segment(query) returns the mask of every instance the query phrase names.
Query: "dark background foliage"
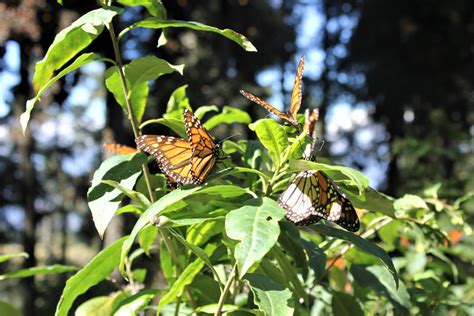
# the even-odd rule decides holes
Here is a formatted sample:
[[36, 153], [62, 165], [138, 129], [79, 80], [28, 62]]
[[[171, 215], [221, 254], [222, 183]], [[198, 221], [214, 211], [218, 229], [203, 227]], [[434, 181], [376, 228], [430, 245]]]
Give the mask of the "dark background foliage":
[[[332, 0], [298, 1], [285, 0], [277, 1], [181, 1], [163, 1], [171, 18], [198, 21], [221, 28], [231, 28], [247, 36], [258, 49], [258, 53], [247, 53], [233, 43], [208, 33], [178, 30], [168, 31], [168, 44], [157, 51], [157, 39], [149, 29], [134, 30], [122, 52], [128, 60], [153, 53], [175, 64], [186, 63], [186, 71], [182, 77], [175, 75], [172, 80], [159, 80], [151, 85], [147, 119], [160, 116], [172, 91], [183, 84], [188, 84], [187, 93], [193, 107], [207, 104], [230, 105], [244, 109], [255, 119], [266, 115], [264, 110], [250, 103], [239, 95], [238, 90], [243, 88], [263, 97], [276, 95], [287, 105], [291, 92], [292, 77], [300, 54], [318, 52], [322, 59], [307, 58], [310, 62], [319, 63], [319, 70], [304, 79], [304, 106], [313, 108], [319, 107], [321, 115], [320, 138], [327, 140], [322, 155], [366, 172], [373, 177], [380, 190], [398, 197], [405, 193], [420, 193], [437, 183], [441, 183], [440, 197], [453, 200], [474, 189], [473, 137], [474, 133], [474, 63], [474, 4], [470, 1], [350, 1]], [[101, 143], [110, 141], [131, 145], [133, 138], [129, 125], [111, 97], [100, 84], [103, 74], [90, 69], [66, 76], [52, 93], [43, 97], [41, 107], [34, 115], [26, 138], [21, 134], [18, 117], [33, 94], [30, 82], [35, 63], [40, 60], [57, 32], [79, 16], [95, 7], [95, 2], [65, 1], [65, 7], [51, 1], [18, 0], [0, 2], [0, 65], [3, 105], [0, 120], [0, 174], [2, 181], [0, 189], [0, 253], [24, 251], [30, 255], [23, 263], [26, 268], [40, 264], [65, 263], [83, 265], [105, 244], [128, 232], [126, 217], [115, 219], [104, 241], [100, 240], [93, 226], [85, 199], [92, 173], [102, 159]], [[52, 314], [66, 277], [26, 278], [18, 288], [15, 280], [0, 283], [0, 294], [11, 297], [15, 305], [24, 307], [25, 313]], [[302, 44], [296, 40], [303, 29], [304, 11], [315, 8], [323, 23], [317, 34]], [[110, 39], [103, 35], [90, 49], [112, 58]], [[257, 85], [257, 75], [267, 69], [273, 69], [273, 90]], [[124, 25], [141, 18], [146, 12], [139, 8], [134, 8], [122, 16]], [[218, 132], [220, 139], [239, 130], [246, 138], [254, 135], [236, 126]], [[13, 49], [19, 63], [18, 67], [8, 63], [7, 52]], [[87, 114], [103, 116], [103, 124], [98, 126]], [[337, 111], [341, 103], [351, 105], [346, 112]], [[164, 128], [145, 130], [150, 133], [167, 133]], [[461, 264], [472, 273], [472, 266], [461, 259]], [[6, 272], [10, 268], [4, 264], [0, 268]], [[83, 90], [74, 90], [80, 84]]]

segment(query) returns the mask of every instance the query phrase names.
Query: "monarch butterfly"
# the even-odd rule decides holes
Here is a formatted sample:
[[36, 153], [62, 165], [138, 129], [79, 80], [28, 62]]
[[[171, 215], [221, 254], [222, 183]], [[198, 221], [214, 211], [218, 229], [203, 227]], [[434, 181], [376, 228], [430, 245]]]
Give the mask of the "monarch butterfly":
[[135, 148], [129, 147], [129, 146], [112, 143], [104, 143], [103, 146], [105, 150], [111, 153], [116, 154], [122, 155], [134, 153], [138, 152], [139, 151]]
[[315, 170], [299, 172], [290, 185], [282, 194], [278, 200], [278, 204], [286, 210], [286, 218], [298, 225], [305, 226], [318, 222], [321, 218], [333, 222], [350, 231], [358, 231], [360, 226], [359, 220], [356, 212], [350, 201], [346, 196], [339, 188], [324, 172]]
[[[335, 223], [350, 231], [358, 231], [360, 226], [359, 220], [356, 212], [350, 201], [340, 189], [324, 172], [316, 170], [309, 170], [298, 173], [290, 185], [281, 195], [278, 200], [278, 204], [286, 210], [286, 218], [294, 223], [298, 225], [305, 226], [318, 222], [321, 218]], [[312, 116], [308, 115], [304, 126], [314, 124], [317, 120], [317, 110], [313, 110]], [[315, 161], [315, 147], [316, 139], [314, 138], [310, 147], [309, 160]], [[314, 122], [311, 122], [311, 118], [314, 118]]]
[[219, 158], [219, 145], [215, 143], [209, 133], [202, 125], [200, 121], [196, 118], [192, 112], [185, 108], [184, 113], [184, 117], [186, 132], [189, 138], [189, 142], [192, 152], [190, 160], [191, 166], [191, 172], [193, 181], [197, 183], [203, 183], [206, 176], [211, 170]]
[[295, 127], [298, 128], [299, 126], [296, 115], [301, 105], [302, 95], [301, 89], [302, 83], [302, 79], [304, 64], [304, 56], [302, 56], [299, 63], [297, 70], [289, 111], [284, 112], [280, 111], [265, 101], [258, 97], [250, 93], [243, 90], [239, 90], [241, 94], [248, 99], [264, 107], [265, 109], [274, 114]]
[[136, 138], [136, 143], [141, 150], [150, 154], [154, 157], [163, 173], [167, 176], [169, 185], [180, 184], [197, 183], [192, 177], [190, 160], [192, 154], [191, 145], [187, 140], [170, 136], [147, 135], [143, 135]]
[[319, 117], [319, 110], [314, 108], [310, 115], [310, 110], [306, 108], [305, 113], [305, 122], [303, 130], [308, 135], [313, 138], [314, 128], [316, 123]]

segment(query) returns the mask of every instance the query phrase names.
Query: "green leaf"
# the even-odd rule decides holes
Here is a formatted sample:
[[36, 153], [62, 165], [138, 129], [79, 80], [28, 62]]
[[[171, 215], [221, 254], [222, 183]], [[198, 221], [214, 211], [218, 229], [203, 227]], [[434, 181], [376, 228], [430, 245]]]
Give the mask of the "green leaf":
[[0, 301], [0, 315], [17, 316], [21, 316], [22, 314], [21, 312], [12, 305], [4, 302]]
[[[124, 67], [126, 82], [130, 94], [129, 98], [134, 115], [138, 123], [140, 123], [144, 113], [146, 105], [146, 100], [148, 96], [148, 81], [155, 80], [164, 74], [168, 74], [176, 71], [182, 74], [184, 65], [174, 65], [170, 64], [166, 61], [155, 56], [146, 56], [146, 57], [135, 59]], [[114, 96], [125, 112], [128, 113], [125, 96], [117, 66], [109, 68], [106, 72], [106, 85], [108, 89]]]
[[224, 106], [222, 113], [214, 116], [204, 123], [204, 127], [209, 130], [213, 129], [215, 127], [220, 124], [232, 124], [234, 123], [249, 124], [251, 121], [250, 115], [246, 112], [240, 109], [235, 108], [227, 106]]
[[146, 227], [139, 232], [138, 239], [140, 246], [145, 252], [148, 255], [150, 255], [150, 250], [156, 239], [158, 232], [158, 228], [154, 226], [151, 225]]
[[167, 13], [165, 8], [161, 0], [117, 0], [117, 2], [123, 5], [128, 6], [141, 6], [145, 7], [148, 12], [153, 16], [162, 19], [166, 19], [167, 17]]
[[103, 180], [100, 182], [108, 185], [118, 190], [124, 194], [128, 197], [133, 201], [137, 203], [141, 206], [145, 208], [147, 208], [151, 203], [145, 195], [141, 193], [124, 187], [117, 182], [112, 180]]
[[331, 305], [332, 307], [333, 315], [350, 316], [363, 316], [364, 313], [359, 304], [352, 295], [340, 292], [334, 291], [332, 297]]
[[118, 215], [126, 213], [138, 214], [139, 215], [143, 214], [144, 210], [141, 206], [132, 204], [129, 204], [120, 208], [116, 211], [115, 215]]
[[0, 255], [0, 263], [10, 260], [10, 259], [19, 257], [28, 258], [28, 254], [25, 252], [22, 252], [18, 253], [6, 254]]
[[33, 109], [36, 103], [48, 88], [56, 82], [67, 74], [79, 68], [84, 65], [94, 61], [109, 61], [114, 62], [109, 59], [105, 58], [101, 58], [93, 53], [87, 53], [81, 55], [72, 63], [58, 74], [49, 80], [41, 86], [35, 97], [27, 101], [26, 106], [26, 110], [20, 116], [20, 121], [23, 133], [24, 135]]
[[74, 316], [105, 316], [112, 315], [113, 308], [113, 304], [116, 296], [99, 296], [88, 300], [81, 304], [75, 311]]
[[[252, 52], [256, 52], [257, 50], [254, 46], [245, 36], [230, 29], [223, 29], [223, 30], [197, 22], [191, 21], [167, 20], [156, 18], [148, 18], [134, 24], [128, 29], [139, 27], [157, 29], [172, 27], [181, 27], [188, 28], [196, 30], [213, 32], [223, 36], [233, 41], [239, 45], [247, 51]], [[119, 35], [123, 36], [124, 31]]]
[[100, 35], [103, 30], [105, 25], [111, 23], [113, 17], [121, 12], [121, 9], [111, 7], [93, 10], [87, 13], [74, 22], [68, 27], [59, 32], [50, 46], [44, 58], [36, 64], [33, 80], [33, 85], [36, 92], [47, 83], [53, 75], [53, 73], [72, 59], [75, 55], [88, 46], [96, 38]]
[[284, 162], [281, 159], [283, 153], [288, 146], [288, 138], [284, 128], [273, 119], [261, 119], [250, 125], [249, 126], [250, 129], [256, 132], [257, 136], [263, 145], [269, 152], [275, 165], [279, 166]]
[[[158, 315], [160, 311], [165, 305], [170, 303], [174, 301], [179, 297], [181, 297], [186, 286], [191, 284], [197, 274], [201, 271], [205, 264], [202, 259], [199, 258], [194, 261], [188, 265], [178, 278], [173, 284], [170, 290], [164, 295], [161, 298], [158, 305], [157, 314]], [[209, 244], [206, 248], [206, 253], [211, 256], [213, 252], [216, 248], [214, 244]]]
[[119, 316], [138, 315], [140, 311], [144, 310], [148, 305], [151, 300], [159, 293], [159, 290], [153, 289], [143, 290], [121, 301], [115, 310], [111, 313], [115, 316]]
[[[188, 85], [184, 85], [174, 90], [170, 97], [168, 101], [166, 110], [166, 114], [171, 114], [172, 112], [176, 112], [180, 116], [176, 117], [172, 117], [178, 119], [182, 118], [183, 109], [188, 108], [186, 109], [191, 109], [191, 107], [186, 92]], [[168, 118], [170, 117], [165, 117]]]
[[199, 119], [201, 120], [207, 112], [215, 112], [219, 111], [219, 107], [215, 105], [202, 105], [194, 111], [194, 115]]
[[86, 292], [90, 288], [108, 277], [113, 271], [119, 262], [120, 256], [120, 250], [127, 237], [127, 235], [111, 244], [97, 255], [83, 268], [79, 271], [67, 281], [56, 310], [55, 316], [67, 315], [73, 303], [78, 296]]
[[149, 120], [140, 125], [140, 129], [150, 124], [157, 123], [167, 126], [169, 128], [178, 135], [178, 137], [185, 139], [188, 139], [183, 121], [182, 119], [168, 118], [158, 118], [160, 119], [155, 119]]
[[22, 278], [31, 277], [36, 275], [55, 274], [69, 272], [78, 270], [78, 268], [74, 266], [68, 266], [56, 264], [49, 266], [42, 266], [23, 269], [16, 271], [0, 275], [0, 280], [16, 278]]
[[154, 216], [159, 216], [161, 212], [165, 211], [166, 209], [170, 207], [174, 204], [182, 201], [186, 197], [194, 193], [200, 189], [200, 187], [190, 189], [186, 190], [179, 189], [175, 190], [164, 196], [154, 203], [143, 213], [135, 224], [130, 235], [125, 241], [122, 248], [119, 268], [122, 275], [125, 275], [124, 267], [125, 259], [135, 239], [140, 231], [147, 225], [152, 221]]
[[329, 226], [320, 224], [311, 225], [311, 229], [321, 234], [334, 237], [340, 239], [347, 241], [351, 243], [359, 248], [364, 251], [375, 256], [380, 259], [387, 269], [391, 274], [396, 285], [398, 288], [398, 275], [395, 267], [391, 259], [385, 251], [385, 250], [381, 248], [375, 244], [364, 239], [359, 236], [347, 231]]
[[415, 209], [420, 209], [429, 210], [429, 208], [424, 200], [420, 197], [415, 195], [410, 194], [406, 194], [401, 198], [397, 199], [394, 203], [394, 207], [397, 211], [398, 212], [406, 212]]
[[293, 291], [298, 297], [303, 298], [306, 304], [310, 301], [302, 283], [298, 277], [296, 270], [282, 251], [277, 247], [272, 248], [272, 253], [275, 257], [279, 265], [281, 270], [285, 272], [284, 277], [291, 283], [293, 287]]
[[199, 194], [215, 195], [219, 195], [223, 198], [230, 198], [240, 196], [246, 194], [250, 194], [248, 189], [247, 188], [243, 188], [235, 185], [216, 185], [214, 186], [209, 186], [205, 187], [201, 190], [200, 190]]
[[186, 241], [193, 244], [197, 246], [201, 246], [205, 244], [209, 239], [218, 234], [222, 233], [224, 228], [224, 224], [222, 220], [211, 220], [213, 221], [208, 221], [200, 223], [194, 224], [187, 230], [186, 237]]
[[395, 283], [388, 271], [380, 266], [374, 265], [370, 266], [353, 264], [350, 269], [351, 273], [354, 277], [355, 280], [360, 286], [373, 288], [375, 291], [384, 295], [397, 306], [404, 309], [407, 312], [411, 307], [410, 297], [405, 287], [404, 283]]
[[265, 197], [262, 199], [254, 199], [247, 201], [245, 206], [230, 212], [226, 217], [225, 226], [226, 232], [229, 238], [240, 241], [235, 248], [234, 255], [239, 268], [240, 277], [244, 276], [253, 264], [263, 258], [268, 251], [274, 246], [278, 239], [280, 232], [278, 221], [284, 217], [285, 211], [273, 200]]
[[[216, 278], [219, 283], [222, 283], [220, 279], [218, 274], [214, 268], [211, 262], [209, 257], [205, 251], [197, 246], [188, 242], [182, 237], [178, 234], [173, 231], [173, 230], [169, 230], [176, 239], [177, 240], [205, 263], [210, 269], [214, 274]], [[211, 255], [217, 246], [214, 244], [208, 244], [206, 248]]]
[[285, 316], [294, 314], [294, 306], [295, 305], [291, 291], [280, 284], [275, 282], [267, 276], [259, 274], [247, 274], [245, 278], [248, 282], [254, 296], [255, 303], [265, 315]]
[[378, 212], [393, 218], [395, 217], [395, 210], [393, 204], [393, 198], [386, 195], [371, 188], [367, 188], [369, 189], [362, 195], [357, 195], [351, 192], [352, 191], [345, 190], [346, 195], [347, 195], [352, 203], [355, 207], [370, 210], [368, 211]]
[[348, 167], [342, 166], [332, 165], [320, 163], [304, 160], [294, 160], [290, 162], [290, 169], [294, 171], [319, 170], [326, 173], [332, 178], [339, 180], [345, 184], [350, 186], [357, 187], [360, 195], [367, 191], [369, 184], [368, 178], [362, 173], [354, 169]]
[[142, 166], [146, 161], [146, 155], [139, 153], [138, 154], [122, 155], [113, 156], [102, 163], [99, 168], [95, 171], [92, 181], [91, 186], [88, 191], [88, 204], [91, 210], [95, 226], [101, 237], [102, 238], [106, 228], [120, 205], [122, 191], [113, 188], [107, 184], [102, 183], [103, 180], [111, 180], [116, 182], [126, 189], [132, 189], [136, 182], [142, 171]]

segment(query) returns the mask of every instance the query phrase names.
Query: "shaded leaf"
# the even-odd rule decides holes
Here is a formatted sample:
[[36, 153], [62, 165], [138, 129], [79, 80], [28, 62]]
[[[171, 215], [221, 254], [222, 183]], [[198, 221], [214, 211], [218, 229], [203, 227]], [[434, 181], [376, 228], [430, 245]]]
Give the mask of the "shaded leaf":
[[329, 226], [320, 224], [316, 224], [311, 226], [312, 229], [317, 232], [325, 235], [330, 236], [347, 241], [351, 243], [356, 246], [362, 250], [379, 258], [384, 265], [391, 274], [397, 287], [398, 285], [398, 275], [395, 267], [391, 259], [385, 251], [385, 250], [381, 248], [375, 244], [360, 237], [359, 236], [347, 231]]
[[334, 291], [332, 297], [331, 304], [333, 313], [334, 315], [349, 316], [363, 316], [364, 313], [361, 307], [354, 297], [346, 293]]
[[257, 274], [247, 274], [245, 278], [248, 282], [251, 289], [254, 295], [255, 303], [264, 314], [275, 316], [280, 315], [282, 316], [293, 315], [294, 311], [294, 300], [291, 291], [283, 286], [275, 282], [265, 275]]
[[369, 287], [373, 289], [377, 292], [386, 296], [393, 303], [400, 308], [403, 308], [406, 312], [411, 306], [410, 297], [405, 287], [404, 283], [396, 284], [388, 271], [382, 267], [374, 265], [370, 266], [353, 264], [350, 270], [356, 282], [363, 287]]

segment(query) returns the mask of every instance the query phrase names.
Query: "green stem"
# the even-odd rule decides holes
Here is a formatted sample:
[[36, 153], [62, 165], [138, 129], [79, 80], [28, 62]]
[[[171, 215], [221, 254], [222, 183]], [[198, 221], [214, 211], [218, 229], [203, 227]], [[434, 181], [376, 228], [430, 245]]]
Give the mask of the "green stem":
[[222, 309], [231, 286], [234, 280], [234, 274], [236, 273], [237, 263], [235, 263], [230, 273], [227, 281], [223, 291], [221, 293], [216, 311], [214, 315], [216, 316], [220, 316], [222, 313]]
[[[130, 96], [128, 87], [126, 83], [122, 60], [117, 40], [112, 22], [108, 26], [108, 27], [112, 42], [115, 55], [115, 61], [117, 65], [119, 75], [126, 102], [128, 119], [131, 123], [133, 132], [135, 138], [141, 134], [135, 117], [133, 113], [132, 108], [130, 101]], [[143, 164], [142, 169], [144, 176], [145, 181], [151, 202], [153, 202], [156, 200], [155, 193], [152, 186], [151, 182], [150, 173], [147, 164]]]
[[[135, 138], [139, 136], [141, 133], [133, 113], [130, 101], [130, 93], [127, 85], [120, 52], [118, 42], [112, 22], [108, 26], [109, 32], [111, 37], [116, 60], [115, 61], [117, 66], [121, 84], [124, 93], [127, 110], [128, 118], [130, 120]], [[169, 235], [167, 229], [160, 229], [161, 235], [168, 250], [173, 260], [179, 271], [183, 271], [183, 268], [180, 263], [178, 257], [174, 248], [171, 244]], [[143, 173], [150, 199], [152, 203], [156, 201], [155, 193], [151, 184], [150, 173], [147, 164], [143, 164], [142, 167]], [[186, 288], [187, 295], [192, 306], [196, 308], [197, 306], [188, 288]]]

